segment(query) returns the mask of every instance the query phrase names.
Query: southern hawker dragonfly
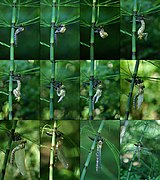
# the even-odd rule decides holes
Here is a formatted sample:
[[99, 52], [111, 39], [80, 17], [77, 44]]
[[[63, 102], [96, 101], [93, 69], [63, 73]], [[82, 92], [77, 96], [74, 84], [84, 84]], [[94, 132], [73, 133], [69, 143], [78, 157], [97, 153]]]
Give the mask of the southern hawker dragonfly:
[[[67, 169], [69, 166], [69, 165], [64, 155], [63, 146], [64, 134], [61, 132], [57, 130], [56, 131], [55, 133], [56, 139], [55, 151], [54, 158], [54, 165], [56, 168], [57, 162], [57, 160], [59, 160], [63, 166], [63, 167]], [[46, 132], [47, 135], [52, 136], [52, 133], [50, 132]]]
[[[99, 135], [97, 138], [96, 144], [97, 142], [96, 155], [96, 172], [100, 171], [102, 166], [101, 163], [102, 165], [101, 161], [102, 157], [102, 150], [104, 139], [104, 138]], [[94, 141], [94, 138], [88, 137], [93, 141]]]

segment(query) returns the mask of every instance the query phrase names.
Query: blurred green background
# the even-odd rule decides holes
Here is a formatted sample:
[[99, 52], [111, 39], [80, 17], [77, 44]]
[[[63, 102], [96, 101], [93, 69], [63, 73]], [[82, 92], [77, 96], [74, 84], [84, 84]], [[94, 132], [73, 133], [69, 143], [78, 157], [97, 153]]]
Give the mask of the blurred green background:
[[[39, 71], [39, 61], [35, 60], [35, 61], [30, 62], [26, 60], [16, 60], [15, 63], [15, 70], [14, 74], [20, 74], [21, 76], [21, 98], [20, 102], [16, 102], [14, 95], [12, 95], [13, 103], [13, 114], [14, 120], [24, 120], [35, 119], [39, 119], [39, 95], [40, 97], [39, 88], [40, 85], [39, 80], [39, 76], [40, 78]], [[10, 61], [8, 60], [1, 60], [0, 65], [0, 92], [1, 90], [0, 94], [0, 120], [7, 120], [8, 118], [8, 112], [9, 108], [8, 99], [8, 95], [2, 94], [4, 93], [8, 93], [9, 87], [9, 69]], [[13, 80], [13, 88], [14, 90], [17, 86], [17, 82]]]
[[[69, 164], [69, 168], [67, 169], [64, 168], [59, 160], [56, 164], [56, 166], [54, 169], [54, 175], [55, 179], [72, 180], [78, 180], [80, 175], [79, 164], [80, 159], [79, 158], [79, 143], [80, 139], [79, 134], [79, 121], [70, 120], [66, 121], [60, 120], [62, 121], [58, 121], [58, 131], [62, 132], [64, 135], [63, 143], [63, 147], [64, 155]], [[46, 135], [45, 133], [41, 134], [41, 179], [46, 180], [50, 178], [48, 177], [49, 171], [49, 165], [50, 151], [51, 141], [51, 137]], [[44, 126], [52, 129], [53, 127], [53, 121], [42, 121], [41, 124], [41, 130], [45, 129], [43, 128]]]
[[[95, 59], [110, 59], [108, 60], [115, 59], [119, 59], [119, 41], [120, 37], [119, 26], [120, 26], [119, 21], [119, 0], [112, 0], [107, 2], [106, 0], [97, 0], [97, 8], [98, 6], [100, 11], [96, 10], [96, 26], [104, 26], [104, 29], [108, 34], [109, 35], [106, 39], [102, 39], [99, 34], [95, 34], [95, 43], [94, 47]], [[81, 0], [81, 27], [80, 32], [81, 42], [90, 45], [90, 31], [92, 11], [92, 0]], [[81, 56], [80, 54], [82, 60], [89, 59], [90, 59], [90, 48], [86, 46], [82, 45], [81, 46]], [[98, 14], [99, 11], [99, 16]]]
[[[85, 179], [88, 180], [106, 179], [117, 180], [119, 176], [119, 121], [115, 121], [107, 120], [109, 121], [105, 121], [104, 126], [102, 130], [101, 135], [104, 139], [104, 141], [102, 149], [102, 168], [100, 172], [96, 172], [96, 149], [94, 150], [88, 167], [87, 168]], [[93, 141], [89, 140], [89, 136], [94, 138], [100, 125], [101, 121], [95, 121], [91, 122], [87, 121], [80, 121], [80, 141], [81, 153], [80, 155], [81, 159], [80, 163], [81, 171], [81, 173], [83, 169]], [[110, 146], [107, 145], [110, 144]], [[114, 152], [117, 151], [117, 153]]]
[[[103, 89], [102, 90], [102, 95], [99, 99], [97, 103], [95, 104], [94, 117], [95, 120], [112, 119], [112, 120], [117, 119], [119, 119], [119, 92], [120, 85], [119, 78], [119, 61], [117, 60], [96, 60], [95, 63], [95, 72], [94, 70], [95, 79], [101, 80], [102, 82]], [[81, 59], [80, 64], [81, 75], [80, 78], [80, 82], [81, 88], [80, 86], [81, 95], [80, 102], [81, 118], [82, 120], [86, 120], [88, 119], [89, 107], [88, 109], [89, 104], [88, 99], [89, 101], [89, 86], [84, 87], [86, 86], [82, 85], [86, 82], [89, 82], [90, 74], [90, 60], [82, 61]], [[94, 93], [95, 95], [96, 91], [94, 88]]]
[[[140, 63], [138, 71], [138, 77], [140, 77], [143, 81], [144, 79], [144, 87], [145, 85], [144, 92], [144, 100], [139, 110], [135, 110], [133, 107], [133, 99], [132, 97], [131, 105], [131, 112], [129, 118], [129, 119], [133, 119], [138, 120], [136, 119], [152, 120], [156, 120], [160, 118], [160, 104], [159, 99], [160, 79], [160, 61], [156, 60], [152, 61], [148, 60], [141, 60]], [[124, 119], [125, 117], [126, 110], [127, 106], [128, 96], [130, 88], [130, 83], [125, 80], [125, 78], [131, 78], [133, 74], [135, 63], [135, 61], [127, 60], [121, 60], [120, 65], [120, 72], [121, 78], [120, 79], [121, 86], [120, 105], [121, 119]], [[135, 87], [133, 92], [133, 96], [137, 94], [139, 88]]]
[[[27, 140], [27, 142], [25, 145], [25, 161], [27, 172], [28, 173], [24, 176], [21, 175], [18, 170], [16, 165], [14, 164], [13, 168], [10, 163], [10, 154], [9, 156], [9, 160], [7, 166], [5, 177], [5, 180], [14, 180], [18, 179], [19, 180], [38, 179], [40, 178], [40, 158], [39, 143], [40, 145], [39, 136], [39, 121], [34, 121], [31, 120], [27, 121], [18, 121], [16, 131], [14, 131], [20, 134], [22, 139]], [[10, 121], [1, 121], [0, 124], [0, 135], [1, 139], [0, 144], [0, 155], [1, 159], [0, 164], [0, 174], [1, 176], [1, 171], [5, 154], [5, 153], [8, 143], [10, 135], [11, 134], [9, 134], [12, 127], [12, 122]], [[13, 142], [11, 151], [17, 145], [16, 142]], [[3, 142], [2, 140], [3, 138]]]
[[[58, 81], [62, 82], [66, 89], [66, 95], [60, 103], [57, 102], [59, 98], [56, 93], [56, 91], [54, 91], [54, 118], [56, 119], [73, 120], [71, 119], [78, 120], [79, 120], [79, 69], [79, 61], [77, 60], [68, 61], [64, 60], [65, 61], [58, 60], [55, 64], [55, 80]], [[50, 90], [48, 86], [50, 82], [51, 78], [51, 62], [46, 60], [42, 60], [44, 61], [40, 61], [41, 65], [41, 98], [45, 99], [49, 101], [49, 94]], [[49, 120], [49, 103], [45, 101], [41, 101], [41, 116], [43, 120]]]
[[[146, 26], [145, 33], [148, 33], [148, 37], [146, 41], [144, 40], [139, 40], [138, 37], [136, 38], [137, 44], [137, 59], [148, 59], [152, 60], [160, 58], [159, 44], [160, 34], [160, 22], [159, 24], [160, 18], [160, 2], [159, 0], [155, 0], [153, 1], [149, 0], [141, 1], [143, 0], [139, 0], [137, 1], [138, 5], [138, 14], [140, 15], [144, 15]], [[121, 0], [121, 22], [120, 29], [131, 34], [132, 34], [132, 22], [133, 0]], [[132, 48], [132, 37], [123, 33], [121, 33], [120, 42], [120, 55], [121, 59], [132, 59], [132, 52], [131, 54]], [[137, 32], [140, 27], [142, 25], [138, 22], [137, 21]]]
[[[126, 180], [126, 179], [131, 161], [136, 148], [135, 144], [140, 140], [141, 136], [143, 136], [142, 143], [142, 147], [140, 153], [140, 161], [138, 161], [138, 154], [136, 153], [135, 159], [132, 161], [133, 165], [131, 169], [130, 178], [128, 179], [133, 180], [143, 180], [141, 179], [150, 180], [159, 180], [160, 178], [159, 170], [160, 168], [160, 153], [159, 155], [160, 149], [160, 143], [159, 145], [160, 137], [160, 120], [152, 121], [145, 121], [137, 120], [139, 121], [133, 120], [135, 121], [129, 121], [122, 143], [120, 146], [120, 151], [121, 173], [121, 180]], [[121, 123], [123, 129], [123, 120]], [[146, 125], [146, 130], [145, 128]]]
[[[67, 27], [65, 33], [58, 33], [56, 38], [55, 47], [55, 59], [66, 59], [70, 60], [75, 59], [79, 59], [79, 41], [80, 37], [79, 32], [79, 18], [80, 14], [79, 1], [75, 0], [70, 1], [62, 0], [61, 1], [57, 1], [56, 18], [56, 24], [54, 25], [58, 26], [63, 24]], [[50, 43], [50, 29], [51, 23], [52, 7], [52, 0], [47, 1], [45, 0], [41, 0], [41, 11], [40, 9], [41, 17], [41, 25], [40, 32], [41, 36], [40, 41], [49, 45]], [[51, 49], [46, 46], [41, 45], [40, 50], [40, 59], [49, 59], [50, 55], [49, 51]]]
[[[39, 0], [30, 1], [22, 0], [21, 1], [17, 0], [17, 5], [16, 21], [16, 25], [14, 26], [18, 27], [22, 25], [24, 27], [24, 31], [19, 33], [17, 36], [18, 38], [18, 43], [17, 48], [15, 45], [15, 59], [21, 60], [32, 59], [39, 59], [39, 4]], [[6, 43], [6, 44], [10, 45], [11, 22], [12, 20], [12, 1], [9, 1], [1, 0], [0, 5], [0, 42]], [[0, 59], [2, 60], [6, 60], [10, 59], [10, 50], [9, 48], [2, 45], [0, 45]]]

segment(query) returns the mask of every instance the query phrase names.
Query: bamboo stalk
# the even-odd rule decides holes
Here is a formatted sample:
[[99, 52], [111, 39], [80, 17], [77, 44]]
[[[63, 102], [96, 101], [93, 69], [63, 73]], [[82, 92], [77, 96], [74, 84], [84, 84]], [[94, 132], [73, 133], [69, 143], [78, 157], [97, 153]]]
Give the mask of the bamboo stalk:
[[132, 30], [132, 60], [136, 60], [136, 23], [137, 9], [137, 0], [134, 0], [133, 9], [133, 15]]
[[140, 60], [136, 60], [136, 62], [133, 75], [131, 84], [130, 85], [130, 92], [129, 92], [127, 105], [126, 116], [125, 120], [128, 120], [131, 107], [131, 101], [134, 87], [136, 76], [137, 78], [138, 71]]
[[[128, 171], [126, 180], [129, 180], [131, 171], [132, 169], [133, 163], [137, 153], [138, 149], [138, 147], [136, 147], [135, 151], [131, 160], [131, 161]], [[141, 143], [144, 137], [144, 133], [148, 125], [148, 121], [145, 125], [143, 132], [139, 140], [140, 144]]]
[[93, 105], [92, 101], [93, 95], [93, 89], [94, 73], [94, 30], [96, 15], [96, 0], [93, 0], [92, 8], [92, 12], [91, 27], [90, 43], [90, 54], [91, 66], [90, 79], [90, 83], [89, 98], [89, 120], [93, 120]]
[[51, 74], [50, 92], [50, 120], [53, 120], [54, 118], [54, 101], [53, 103], [54, 97], [54, 91], [55, 75], [55, 52], [54, 54], [55, 48], [55, 40], [54, 36], [55, 32], [55, 20], [56, 4], [56, 0], [53, 0], [52, 3], [52, 11], [51, 24], [50, 39], [50, 60], [52, 65], [50, 66], [52, 66], [51, 69], [52, 69]]
[[12, 104], [12, 97], [13, 85], [13, 81], [12, 77], [13, 79], [14, 69], [14, 33], [15, 29], [16, 17], [16, 8], [17, 0], [13, 0], [12, 11], [12, 20], [11, 24], [12, 22], [11, 28], [10, 43], [10, 67], [9, 82], [9, 120], [12, 120], [13, 119], [12, 112], [13, 111]]
[[12, 142], [14, 135], [17, 124], [17, 121], [12, 121], [12, 124], [11, 135], [9, 139], [5, 154], [5, 157], [3, 163], [2, 171], [0, 180], [4, 180], [6, 169], [9, 155], [11, 148]]
[[80, 180], [83, 180], [85, 177], [85, 173], [86, 175], [87, 168], [89, 165], [93, 151], [94, 151], [97, 141], [97, 139], [101, 133], [102, 129], [103, 129], [104, 123], [106, 121], [102, 120], [98, 130], [97, 133], [97, 135], [95, 137], [93, 142], [89, 153], [87, 157], [87, 159], [84, 166], [83, 170], [81, 174]]
[[49, 180], [53, 180], [54, 178], [54, 151], [56, 142], [55, 141], [56, 139], [55, 134], [57, 127], [57, 123], [55, 119], [52, 133], [52, 141], [51, 145], [50, 158], [49, 173]]

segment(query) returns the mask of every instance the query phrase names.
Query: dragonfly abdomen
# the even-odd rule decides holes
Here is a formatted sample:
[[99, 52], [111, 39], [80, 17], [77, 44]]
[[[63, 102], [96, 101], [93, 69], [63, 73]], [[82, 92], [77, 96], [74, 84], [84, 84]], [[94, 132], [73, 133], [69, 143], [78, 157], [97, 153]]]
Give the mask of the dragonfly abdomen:
[[22, 27], [20, 27], [15, 31], [14, 36], [14, 43], [17, 47], [17, 36], [20, 32], [24, 31], [24, 28]]

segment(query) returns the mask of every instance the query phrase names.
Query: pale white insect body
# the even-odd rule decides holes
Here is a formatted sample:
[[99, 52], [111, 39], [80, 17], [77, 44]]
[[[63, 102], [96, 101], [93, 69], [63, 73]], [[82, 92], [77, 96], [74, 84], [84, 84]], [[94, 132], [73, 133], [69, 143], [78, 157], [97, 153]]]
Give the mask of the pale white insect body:
[[147, 39], [148, 33], [144, 33], [145, 29], [145, 22], [142, 18], [142, 20], [140, 20], [141, 24], [141, 26], [138, 30], [138, 34], [137, 32], [138, 36], [138, 37], [141, 41], [142, 40], [144, 36], [146, 40]]
[[104, 31], [104, 29], [102, 27], [99, 33], [101, 38], [105, 39], [108, 35], [108, 33]]
[[101, 153], [102, 149], [103, 141], [101, 140], [99, 140], [97, 144], [97, 148], [96, 157], [96, 171], [102, 170], [101, 169], [101, 157], [102, 151]]
[[19, 27], [18, 30], [17, 28], [14, 34], [14, 43], [17, 47], [17, 36], [20, 32], [24, 31], [24, 28], [23, 27]]
[[58, 28], [57, 29], [55, 32], [56, 33], [64, 33], [66, 30], [66, 26], [64, 25], [62, 25]]
[[60, 103], [63, 99], [64, 98], [66, 93], [65, 88], [65, 86], [63, 84], [61, 87], [57, 89], [57, 94], [60, 98], [59, 97], [58, 103]]
[[20, 93], [21, 87], [21, 81], [19, 80], [17, 80], [17, 89], [16, 87], [13, 91], [14, 97], [15, 95], [15, 100], [20, 101], [21, 95], [21, 91]]
[[102, 94], [102, 86], [100, 84], [97, 88], [95, 95], [94, 95], [92, 100], [93, 106], [93, 110], [94, 108], [94, 103], [97, 103]]

